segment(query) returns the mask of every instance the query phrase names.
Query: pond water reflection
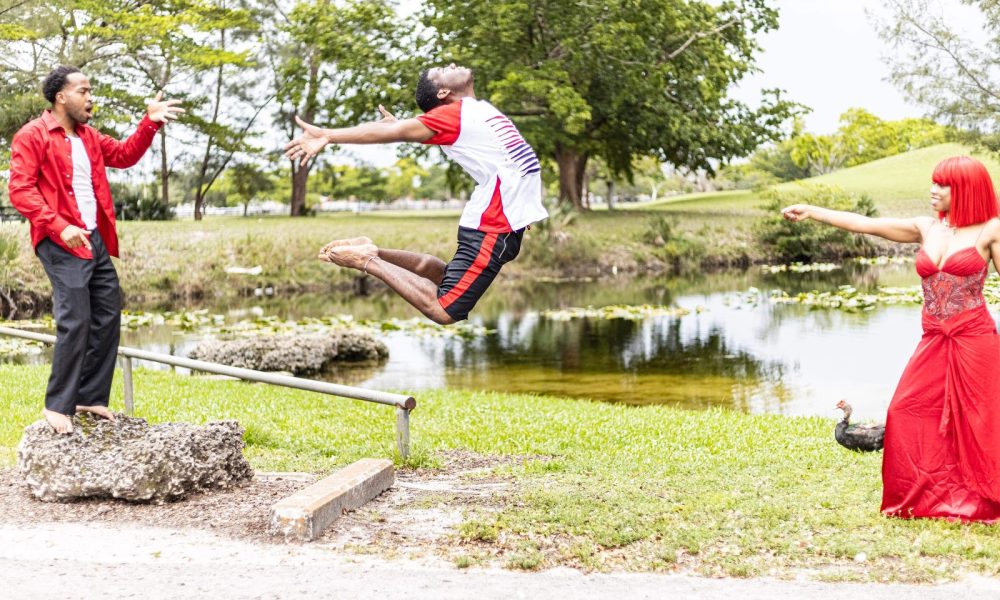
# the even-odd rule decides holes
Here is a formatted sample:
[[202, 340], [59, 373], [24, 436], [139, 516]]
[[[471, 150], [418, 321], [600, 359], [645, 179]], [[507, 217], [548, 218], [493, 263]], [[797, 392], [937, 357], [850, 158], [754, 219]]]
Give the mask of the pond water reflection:
[[[764, 290], [779, 288], [791, 293], [850, 284], [863, 289], [883, 285], [912, 285], [918, 282], [911, 265], [872, 267], [851, 264], [830, 272], [766, 274], [756, 269], [677, 278], [620, 278], [596, 281], [551, 282], [499, 281], [474, 313], [474, 320], [492, 332], [473, 338], [426, 336], [411, 332], [389, 332], [381, 335], [391, 351], [388, 363], [375, 368], [340, 368], [325, 374], [325, 379], [380, 389], [407, 390], [419, 396], [420, 390], [441, 387], [546, 394], [634, 404], [663, 403], [695, 408], [723, 406], [745, 411], [836, 416], [835, 403], [842, 397], [851, 401], [859, 418], [881, 419], [902, 369], [920, 336], [919, 306], [886, 306], [861, 314], [791, 305], [743, 302], [742, 294], [752, 287]], [[293, 319], [349, 313], [360, 319], [410, 318], [413, 310], [386, 292], [367, 297], [304, 297], [247, 302], [237, 307], [207, 307], [236, 320], [253, 312]], [[544, 316], [545, 309], [646, 303], [679, 306], [692, 311], [685, 316], [655, 316], [638, 320], [583, 318], [557, 320]], [[200, 338], [163, 327], [150, 327], [124, 333], [124, 344], [183, 356]]]

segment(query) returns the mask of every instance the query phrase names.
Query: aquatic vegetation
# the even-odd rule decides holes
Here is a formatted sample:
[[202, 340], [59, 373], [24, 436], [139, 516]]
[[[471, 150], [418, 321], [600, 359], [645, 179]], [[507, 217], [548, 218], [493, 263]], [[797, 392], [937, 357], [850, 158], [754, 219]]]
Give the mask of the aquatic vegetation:
[[[564, 321], [579, 318], [603, 319], [607, 320], [614, 319], [641, 320], [650, 317], [660, 316], [679, 317], [689, 314], [693, 311], [685, 308], [671, 306], [647, 305], [614, 305], [595, 308], [591, 307], [582, 308], [576, 307], [563, 309], [543, 311], [539, 314], [547, 319]], [[703, 311], [703, 307], [696, 307], [693, 312], [699, 313]]]
[[18, 356], [40, 354], [45, 345], [43, 343], [25, 339], [0, 337], [0, 357]]
[[[732, 295], [726, 298], [726, 303], [731, 306], [747, 305], [755, 306], [765, 301], [775, 304], [799, 304], [819, 308], [830, 308], [853, 312], [874, 310], [878, 305], [922, 304], [922, 291], [920, 285], [895, 287], [881, 286], [872, 291], [862, 291], [851, 285], [843, 285], [832, 291], [812, 291], [791, 295], [781, 289], [772, 289], [765, 293], [758, 289], [751, 287], [745, 292]], [[1000, 304], [1000, 275], [992, 274], [986, 280], [983, 293], [988, 304]]]
[[122, 311], [121, 328], [131, 330], [151, 326], [171, 326], [186, 331], [198, 330], [206, 326], [223, 325], [226, 319], [225, 315], [210, 313], [206, 310], [182, 311], [177, 312], [169, 311], [160, 313], [139, 311]]
[[775, 290], [770, 293], [769, 300], [773, 303], [794, 303], [823, 308], [831, 308], [849, 311], [865, 311], [872, 310], [879, 305], [912, 304], [922, 304], [921, 288], [917, 286], [903, 287], [880, 287], [874, 292], [861, 291], [850, 285], [842, 285], [837, 290], [824, 292], [812, 291], [791, 296], [781, 290]]
[[770, 274], [787, 272], [801, 273], [812, 272], [826, 272], [841, 269], [841, 265], [830, 263], [808, 263], [794, 262], [789, 264], [767, 265], [762, 265], [761, 270], [766, 273]]
[[859, 264], [874, 266], [912, 264], [915, 262], [915, 257], [911, 255], [912, 256], [893, 256], [863, 257], [857, 257], [853, 260]]
[[245, 336], [322, 333], [337, 329], [360, 328], [376, 332], [401, 331], [418, 335], [448, 337], [477, 337], [487, 334], [490, 330], [476, 323], [464, 322], [443, 326], [420, 318], [379, 320], [356, 320], [350, 315], [339, 315], [316, 318], [311, 317], [297, 320], [287, 320], [274, 316], [259, 316], [228, 321], [226, 315], [210, 313], [206, 310], [175, 312], [138, 312], [124, 311], [122, 317], [122, 328], [131, 330], [153, 326], [168, 326], [176, 328], [180, 334], [192, 332], [208, 336]]

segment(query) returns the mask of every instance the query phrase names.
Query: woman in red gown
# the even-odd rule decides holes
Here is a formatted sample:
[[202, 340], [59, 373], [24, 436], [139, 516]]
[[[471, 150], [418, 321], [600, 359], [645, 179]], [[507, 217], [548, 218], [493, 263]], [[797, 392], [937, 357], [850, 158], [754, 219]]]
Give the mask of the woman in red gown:
[[1000, 338], [981, 294], [990, 259], [1000, 271], [1000, 222], [996, 195], [988, 172], [980, 162], [968, 157], [953, 157], [938, 164], [932, 176], [931, 205], [939, 217], [920, 217], [907, 219], [875, 218], [806, 205], [794, 205], [783, 209], [783, 217], [792, 221], [811, 219], [853, 232], [871, 234], [897, 242], [920, 243], [915, 267], [922, 280], [924, 300], [922, 316], [923, 336], [903, 373], [887, 412], [883, 465], [883, 514], [903, 518], [928, 517], [992, 523], [1000, 520]]

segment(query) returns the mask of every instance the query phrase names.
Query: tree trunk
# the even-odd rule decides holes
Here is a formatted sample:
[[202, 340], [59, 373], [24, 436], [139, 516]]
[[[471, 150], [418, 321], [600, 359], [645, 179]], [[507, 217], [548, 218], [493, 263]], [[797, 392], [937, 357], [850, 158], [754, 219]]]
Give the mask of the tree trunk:
[[560, 202], [570, 202], [575, 209], [584, 210], [583, 199], [583, 184], [588, 157], [586, 153], [581, 153], [574, 149], [557, 146], [555, 156], [559, 171], [560, 193], [559, 198]]
[[[197, 181], [194, 211], [194, 219], [199, 222], [202, 217], [202, 206], [204, 202], [204, 198], [207, 193], [206, 178], [207, 171], [211, 157], [211, 152], [214, 139], [210, 136], [207, 142], [204, 156], [201, 164]], [[224, 72], [224, 65], [220, 64], [218, 68], [217, 84], [215, 102], [211, 124], [217, 124], [221, 103]], [[220, 30], [221, 49], [225, 50], [226, 46], [226, 29]]]
[[607, 204], [609, 212], [614, 210], [615, 190], [615, 184], [614, 180], [610, 179], [607, 182]]
[[[304, 214], [306, 195], [307, 191], [308, 175], [314, 160], [310, 160], [296, 170], [296, 165], [292, 161], [292, 193], [290, 201], [290, 216], [300, 216]], [[317, 88], [319, 76], [320, 59], [314, 51], [310, 59], [309, 88], [303, 108], [299, 115], [305, 122], [312, 123], [316, 115], [316, 104], [315, 100], [318, 92]]]
[[161, 145], [161, 201], [164, 207], [169, 206], [169, 178], [167, 152], [166, 128], [161, 127], [160, 131]]
[[292, 182], [292, 191], [290, 213], [291, 216], [302, 216], [304, 213], [308, 179], [310, 169], [308, 164], [296, 170], [293, 163]]

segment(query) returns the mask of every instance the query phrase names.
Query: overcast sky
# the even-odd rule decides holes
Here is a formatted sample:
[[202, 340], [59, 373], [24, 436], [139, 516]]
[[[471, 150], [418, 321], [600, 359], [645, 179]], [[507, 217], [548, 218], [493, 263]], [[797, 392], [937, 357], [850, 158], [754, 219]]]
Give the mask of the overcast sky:
[[[837, 129], [839, 115], [849, 108], [862, 106], [885, 120], [925, 115], [925, 108], [907, 102], [900, 91], [887, 81], [890, 70], [885, 58], [891, 50], [877, 35], [872, 19], [888, 14], [881, 1], [873, 0], [773, 0], [772, 5], [779, 10], [779, 29], [760, 38], [764, 51], [757, 60], [762, 72], [746, 79], [735, 92], [737, 97], [751, 103], [755, 102], [762, 88], [777, 87], [786, 90], [789, 98], [813, 108], [813, 113], [805, 118], [807, 130], [816, 133], [830, 133]], [[978, 25], [978, 12], [963, 5], [957, 0], [936, 0], [955, 25], [972, 34]]]
[[[890, 73], [885, 57], [890, 49], [878, 38], [871, 18], [886, 14], [883, 3], [877, 0], [772, 0], [771, 5], [779, 10], [779, 29], [760, 38], [763, 51], [757, 59], [761, 72], [746, 78], [735, 91], [735, 96], [755, 106], [761, 89], [778, 87], [786, 90], [788, 98], [806, 105], [814, 111], [804, 118], [807, 130], [816, 133], [831, 133], [837, 129], [839, 115], [853, 107], [863, 107], [886, 120], [925, 115], [925, 108], [907, 102], [898, 90], [886, 80]], [[963, 29], [972, 30], [977, 26], [977, 11], [961, 5], [960, 0], [934, 0], [947, 9], [950, 19]], [[381, 165], [391, 165], [395, 159], [395, 152], [386, 148], [356, 148], [353, 156]], [[400, 4], [405, 13], [414, 10], [420, 0], [402, 0]]]

